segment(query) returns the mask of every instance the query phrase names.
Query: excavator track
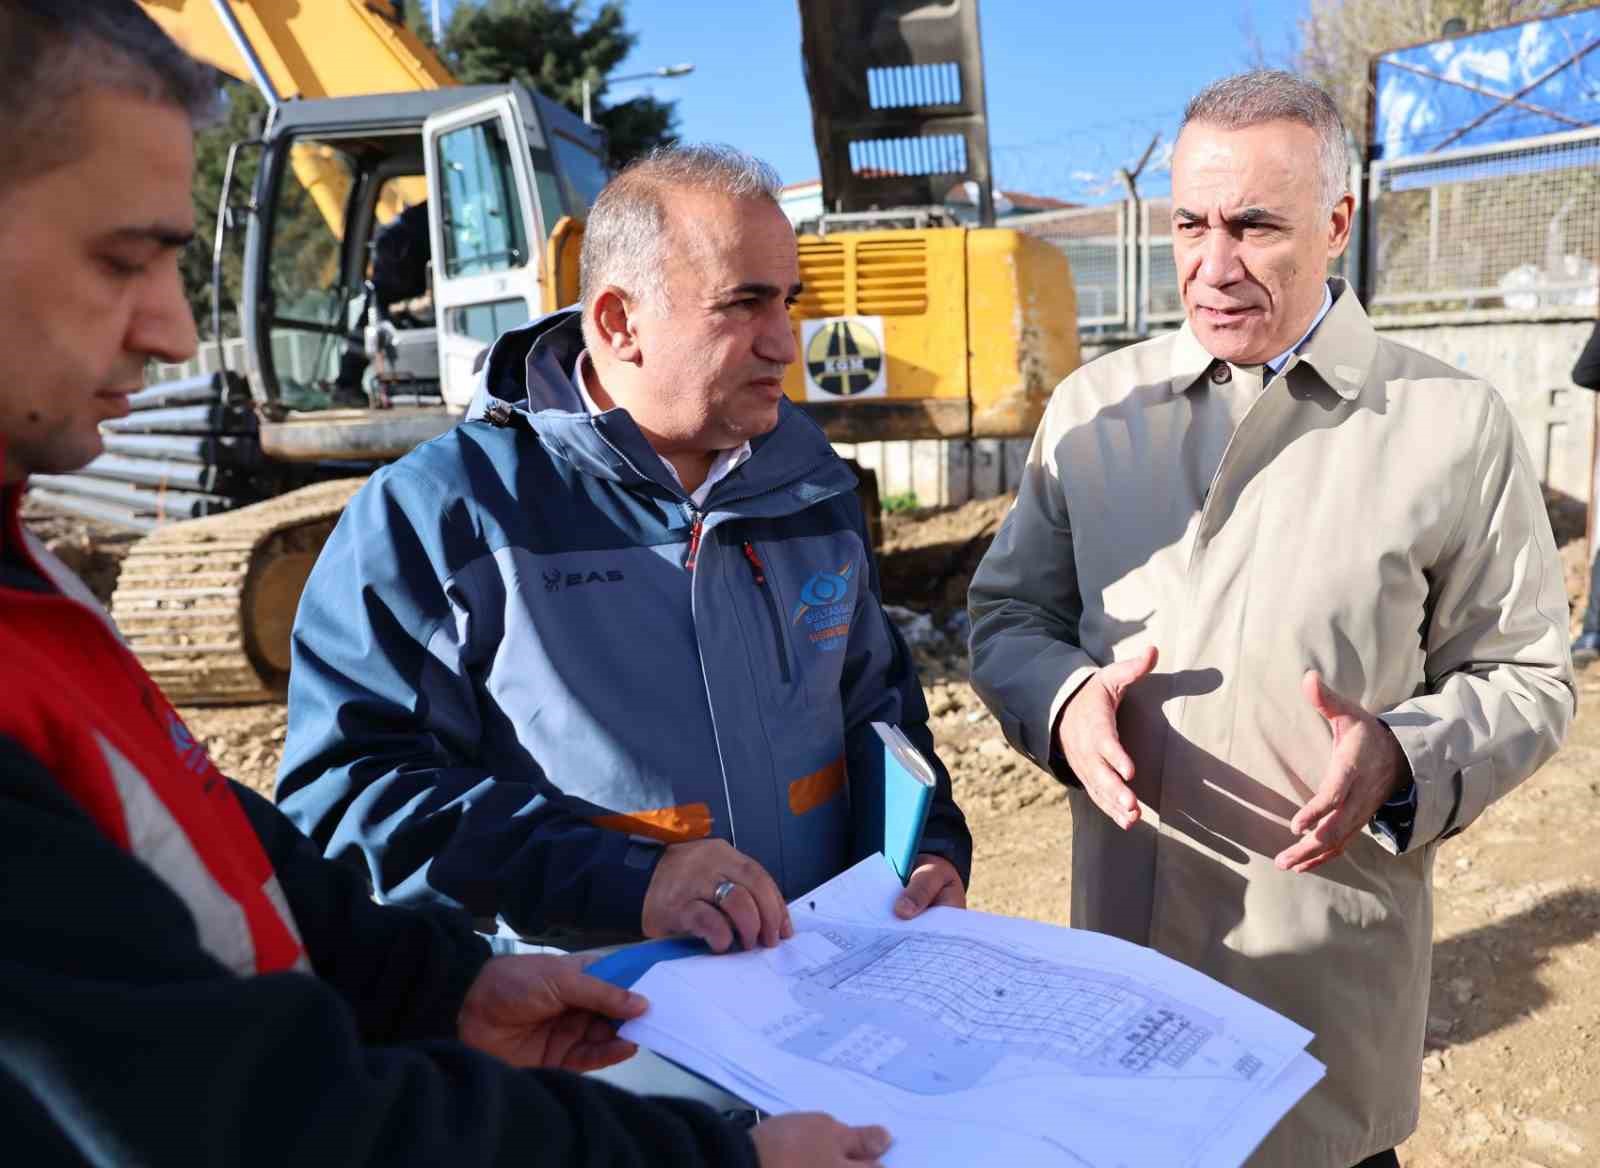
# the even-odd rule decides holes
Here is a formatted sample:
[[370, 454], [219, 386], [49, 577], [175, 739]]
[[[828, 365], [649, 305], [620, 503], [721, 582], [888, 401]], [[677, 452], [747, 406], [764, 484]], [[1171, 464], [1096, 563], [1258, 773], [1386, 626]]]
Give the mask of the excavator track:
[[365, 480], [354, 478], [320, 483], [220, 515], [163, 526], [133, 545], [124, 561], [111, 604], [111, 614], [131, 648], [174, 704], [228, 704], [278, 699], [285, 693], [290, 661], [290, 633], [299, 597], [315, 559], [347, 502]]

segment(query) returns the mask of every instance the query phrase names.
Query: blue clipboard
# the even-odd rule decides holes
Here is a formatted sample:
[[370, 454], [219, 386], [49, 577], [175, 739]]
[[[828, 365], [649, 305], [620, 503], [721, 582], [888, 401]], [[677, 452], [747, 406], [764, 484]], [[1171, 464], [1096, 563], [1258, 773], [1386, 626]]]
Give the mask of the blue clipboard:
[[628, 990], [656, 963], [712, 953], [710, 948], [698, 938], [669, 938], [627, 946], [599, 959], [585, 969], [585, 973]]

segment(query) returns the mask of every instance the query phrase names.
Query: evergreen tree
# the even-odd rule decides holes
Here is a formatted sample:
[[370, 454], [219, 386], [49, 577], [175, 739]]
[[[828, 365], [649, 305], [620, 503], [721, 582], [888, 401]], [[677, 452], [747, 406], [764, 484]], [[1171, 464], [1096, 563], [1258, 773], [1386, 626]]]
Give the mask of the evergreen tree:
[[[594, 120], [608, 133], [612, 166], [617, 168], [654, 147], [674, 142], [675, 116], [671, 103], [641, 96], [612, 106], [605, 102], [605, 77], [616, 69], [636, 44], [638, 37], [626, 28], [621, 0], [606, 0], [585, 25], [579, 0], [459, 0], [446, 26], [439, 56], [462, 84], [501, 83], [517, 79], [576, 112], [582, 112], [582, 80], [589, 79]], [[426, 0], [415, 0], [406, 14], [409, 25], [427, 39], [430, 14]]]

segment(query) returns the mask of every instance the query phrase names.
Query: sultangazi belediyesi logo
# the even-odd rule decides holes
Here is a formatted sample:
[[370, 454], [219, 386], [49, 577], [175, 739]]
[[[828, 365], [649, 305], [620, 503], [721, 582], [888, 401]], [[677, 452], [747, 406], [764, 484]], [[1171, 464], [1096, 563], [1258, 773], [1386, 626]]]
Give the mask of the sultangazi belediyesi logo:
[[800, 603], [796, 608], [792, 623], [804, 626], [808, 641], [821, 651], [843, 648], [849, 632], [853, 606], [850, 598], [854, 563], [849, 561], [836, 572], [818, 571], [808, 578], [800, 591]]

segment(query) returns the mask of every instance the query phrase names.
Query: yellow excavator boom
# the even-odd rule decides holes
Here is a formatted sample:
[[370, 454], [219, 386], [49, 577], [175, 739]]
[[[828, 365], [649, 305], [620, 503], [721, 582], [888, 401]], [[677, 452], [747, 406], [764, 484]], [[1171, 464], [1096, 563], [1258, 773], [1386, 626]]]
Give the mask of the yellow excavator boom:
[[280, 98], [322, 98], [437, 89], [457, 84], [438, 56], [406, 27], [389, 0], [139, 0], [148, 13], [188, 52], [234, 78], [250, 81], [253, 73], [216, 8], [226, 3]]
[[[322, 98], [437, 89], [457, 84], [438, 56], [406, 27], [388, 0], [139, 0], [148, 13], [192, 55], [230, 76], [250, 83], [254, 72], [219, 13], [219, 5], [227, 6], [278, 98]], [[343, 238], [343, 214], [350, 181], [344, 169], [328, 160], [326, 149], [307, 144], [293, 151], [293, 171], [336, 237]], [[389, 184], [376, 215], [384, 224], [427, 195], [421, 178]]]

